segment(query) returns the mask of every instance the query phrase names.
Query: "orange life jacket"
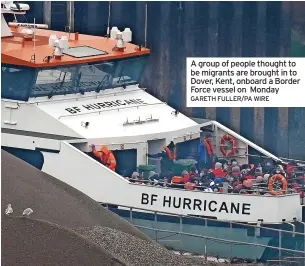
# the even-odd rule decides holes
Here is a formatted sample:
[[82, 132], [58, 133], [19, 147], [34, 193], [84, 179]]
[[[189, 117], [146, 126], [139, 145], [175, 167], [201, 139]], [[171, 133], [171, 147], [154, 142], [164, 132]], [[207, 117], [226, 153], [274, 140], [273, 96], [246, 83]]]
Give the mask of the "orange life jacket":
[[102, 163], [106, 166], [113, 171], [115, 171], [116, 167], [116, 160], [112, 152], [110, 151], [109, 150], [109, 154], [105, 156], [103, 154], [102, 159]]
[[170, 160], [176, 160], [176, 148], [174, 148], [173, 154], [171, 151], [166, 145], [164, 148], [164, 149], [166, 152], [169, 159]]
[[206, 139], [202, 140], [204, 141], [205, 145], [208, 155], [213, 155], [214, 153], [214, 148], [212, 143]]
[[100, 158], [101, 161], [103, 165], [104, 165], [113, 171], [115, 171], [116, 167], [116, 160], [113, 154], [106, 146], [102, 146], [100, 151], [98, 151], [95, 149], [93, 149], [93, 153], [96, 157]]

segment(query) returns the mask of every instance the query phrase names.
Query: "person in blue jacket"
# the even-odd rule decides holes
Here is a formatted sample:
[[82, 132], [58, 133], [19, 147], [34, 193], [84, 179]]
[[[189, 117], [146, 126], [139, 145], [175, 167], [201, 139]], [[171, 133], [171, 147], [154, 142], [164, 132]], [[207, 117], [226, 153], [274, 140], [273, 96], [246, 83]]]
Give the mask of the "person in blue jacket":
[[214, 153], [214, 146], [212, 142], [212, 135], [209, 133], [207, 133], [204, 138], [200, 141], [200, 143], [198, 147], [198, 160], [199, 168], [202, 169], [211, 169], [212, 167], [213, 162], [215, 154]]

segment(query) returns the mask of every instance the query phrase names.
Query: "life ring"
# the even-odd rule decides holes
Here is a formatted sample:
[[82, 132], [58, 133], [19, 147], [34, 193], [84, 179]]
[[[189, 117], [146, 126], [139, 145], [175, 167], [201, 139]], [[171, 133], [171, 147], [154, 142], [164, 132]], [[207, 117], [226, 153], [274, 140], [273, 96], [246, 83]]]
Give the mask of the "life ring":
[[[236, 139], [230, 135], [228, 134], [222, 137], [220, 141], [220, 150], [223, 155], [227, 157], [233, 156], [236, 155], [237, 151]], [[229, 141], [232, 145], [232, 149], [230, 150], [226, 150], [225, 147], [226, 146], [225, 143]]]
[[[287, 181], [285, 177], [279, 174], [274, 174], [276, 175], [271, 176], [268, 183], [268, 190], [270, 190], [272, 195], [281, 195], [286, 193], [288, 186], [288, 185]], [[281, 191], [274, 191], [273, 186], [273, 185], [275, 181], [281, 181], [283, 186]]]

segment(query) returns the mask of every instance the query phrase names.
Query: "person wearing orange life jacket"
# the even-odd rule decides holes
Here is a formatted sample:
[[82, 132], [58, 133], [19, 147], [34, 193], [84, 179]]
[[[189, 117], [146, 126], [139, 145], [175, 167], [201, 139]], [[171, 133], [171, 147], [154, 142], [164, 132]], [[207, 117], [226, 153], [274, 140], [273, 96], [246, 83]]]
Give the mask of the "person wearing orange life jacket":
[[172, 140], [169, 145], [162, 148], [164, 149], [161, 153], [153, 154], [148, 154], [148, 157], [151, 158], [157, 158], [161, 157], [161, 172], [165, 174], [173, 171], [173, 164], [177, 157], [176, 152], [176, 146]]
[[198, 147], [198, 156], [199, 168], [202, 169], [211, 169], [212, 167], [213, 162], [215, 154], [214, 150], [214, 146], [212, 142], [212, 135], [209, 133], [207, 133], [200, 143]]
[[116, 160], [113, 154], [106, 146], [102, 146], [100, 150], [101, 151], [96, 150], [95, 145], [92, 145], [92, 151], [95, 157], [99, 158], [101, 161], [101, 163], [113, 171], [117, 170], [116, 169]]

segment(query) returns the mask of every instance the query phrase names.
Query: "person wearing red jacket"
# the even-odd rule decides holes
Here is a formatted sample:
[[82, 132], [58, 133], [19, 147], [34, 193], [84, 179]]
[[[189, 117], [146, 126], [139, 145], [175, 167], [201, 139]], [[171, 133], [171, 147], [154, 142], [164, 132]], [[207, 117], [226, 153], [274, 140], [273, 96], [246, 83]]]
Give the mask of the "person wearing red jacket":
[[227, 173], [223, 171], [222, 166], [223, 165], [219, 162], [218, 161], [215, 165], [215, 169], [212, 170], [212, 172], [216, 179], [218, 177], [222, 178], [226, 176], [227, 174]]

